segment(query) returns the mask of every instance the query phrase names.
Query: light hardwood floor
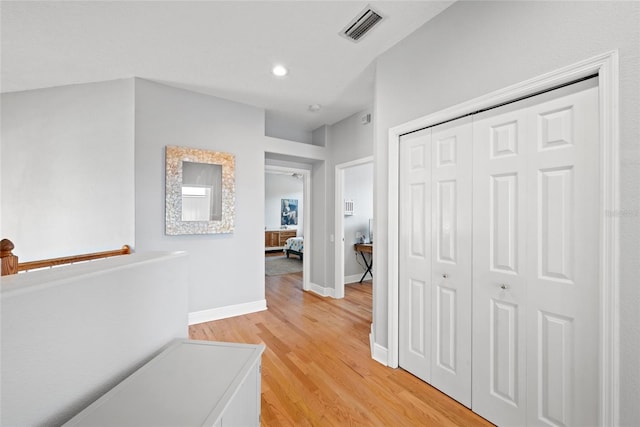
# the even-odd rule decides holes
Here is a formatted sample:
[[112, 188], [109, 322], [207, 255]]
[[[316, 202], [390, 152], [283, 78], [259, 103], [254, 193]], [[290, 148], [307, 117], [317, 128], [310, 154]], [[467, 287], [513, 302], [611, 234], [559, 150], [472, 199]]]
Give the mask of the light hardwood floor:
[[371, 359], [369, 345], [372, 299], [371, 282], [346, 285], [344, 299], [325, 298], [302, 291], [302, 273], [266, 277], [267, 311], [190, 326], [191, 339], [255, 343], [264, 343], [267, 347], [263, 357], [262, 380], [262, 426], [479, 426], [491, 424], [440, 392], [405, 371], [386, 367]]

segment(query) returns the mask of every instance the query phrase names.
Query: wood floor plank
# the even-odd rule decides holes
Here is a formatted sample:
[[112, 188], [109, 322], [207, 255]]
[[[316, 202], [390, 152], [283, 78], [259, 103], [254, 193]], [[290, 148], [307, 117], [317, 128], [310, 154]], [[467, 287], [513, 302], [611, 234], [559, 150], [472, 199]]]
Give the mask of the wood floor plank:
[[263, 356], [262, 381], [262, 426], [490, 426], [491, 424], [437, 390], [401, 369], [391, 369], [371, 359], [369, 344], [372, 307], [372, 286], [370, 281], [345, 286], [345, 298], [337, 300], [302, 291], [302, 273], [266, 277], [266, 297], [268, 310], [243, 316], [190, 326], [190, 337], [194, 339], [265, 344], [267, 348]]

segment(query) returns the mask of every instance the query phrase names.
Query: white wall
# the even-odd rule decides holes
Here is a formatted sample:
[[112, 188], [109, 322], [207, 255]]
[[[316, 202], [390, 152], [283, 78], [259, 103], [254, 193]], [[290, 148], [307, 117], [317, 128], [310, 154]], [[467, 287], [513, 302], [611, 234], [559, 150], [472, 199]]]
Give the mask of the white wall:
[[117, 257], [79, 264], [3, 277], [1, 295], [1, 400], [0, 425], [8, 426], [60, 425], [125, 378], [155, 355], [174, 338], [188, 337], [187, 312], [187, 254], [147, 253]]
[[386, 236], [394, 230], [387, 230], [388, 189], [387, 184], [387, 133], [389, 128], [562, 67], [619, 48], [620, 60], [620, 122], [621, 154], [620, 158], [621, 212], [612, 213], [620, 217], [620, 258], [620, 338], [621, 346], [620, 421], [622, 425], [640, 425], [640, 407], [637, 403], [640, 387], [640, 289], [637, 282], [640, 275], [640, 140], [639, 118], [640, 70], [640, 2], [528, 2], [458, 2], [377, 59], [375, 104], [376, 130], [375, 161], [376, 199], [375, 205], [376, 227], [376, 277], [374, 295], [374, 337], [378, 345], [387, 347], [388, 301]]
[[[364, 271], [363, 266], [363, 261], [358, 253], [358, 261], [353, 246], [356, 242], [356, 233], [360, 233], [369, 238], [369, 221], [373, 216], [373, 163], [368, 163], [347, 168], [344, 171], [344, 199], [354, 201], [354, 215], [350, 216], [344, 216], [344, 233], [345, 239], [344, 246], [344, 263], [345, 267], [344, 271], [345, 277], [354, 276], [358, 276], [358, 281]], [[346, 278], [346, 283], [350, 282]]]
[[[135, 128], [136, 243], [139, 250], [186, 250], [189, 254], [189, 309], [191, 313], [200, 312], [200, 318], [220, 307], [250, 304], [254, 307], [264, 306], [264, 228], [263, 223], [264, 201], [264, 113], [261, 109], [136, 78], [135, 91], [136, 95]], [[165, 167], [164, 150], [166, 145], [175, 145], [227, 152], [235, 155], [235, 232], [228, 234], [168, 236], [164, 234], [165, 216]]]
[[133, 80], [127, 79], [112, 81], [2, 94], [1, 169], [1, 223], [2, 237], [11, 239], [16, 246], [14, 252], [22, 262], [27, 261], [121, 248], [125, 243], [135, 247], [134, 233]]
[[288, 225], [287, 228], [299, 230], [298, 235], [302, 234], [304, 209], [303, 196], [303, 183], [302, 179], [295, 178], [291, 174], [273, 173], [267, 172], [265, 178], [265, 226], [267, 230], [279, 229], [281, 226], [281, 199], [293, 199], [298, 200], [298, 221], [297, 225]]

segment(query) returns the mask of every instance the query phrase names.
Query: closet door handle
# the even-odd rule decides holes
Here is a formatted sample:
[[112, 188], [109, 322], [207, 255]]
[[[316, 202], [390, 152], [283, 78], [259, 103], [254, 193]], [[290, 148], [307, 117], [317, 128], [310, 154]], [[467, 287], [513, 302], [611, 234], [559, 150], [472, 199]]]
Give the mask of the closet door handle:
[[500, 288], [503, 290], [507, 290], [511, 288], [510, 287], [508, 284], [500, 284]]
[[442, 277], [445, 279], [446, 279], [450, 276], [446, 273], [445, 273], [441, 275], [443, 276]]

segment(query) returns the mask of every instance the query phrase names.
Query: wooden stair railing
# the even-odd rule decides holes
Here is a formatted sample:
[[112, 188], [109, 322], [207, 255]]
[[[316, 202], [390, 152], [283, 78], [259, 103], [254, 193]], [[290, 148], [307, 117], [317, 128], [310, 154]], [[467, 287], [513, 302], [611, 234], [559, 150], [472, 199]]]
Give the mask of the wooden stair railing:
[[15, 246], [9, 239], [3, 239], [0, 241], [1, 273], [2, 276], [16, 274], [20, 271], [24, 271], [55, 266], [59, 265], [92, 260], [122, 255], [126, 255], [131, 253], [131, 247], [125, 244], [121, 249], [71, 256], [42, 260], [19, 263], [17, 256], [13, 255], [12, 251]]

